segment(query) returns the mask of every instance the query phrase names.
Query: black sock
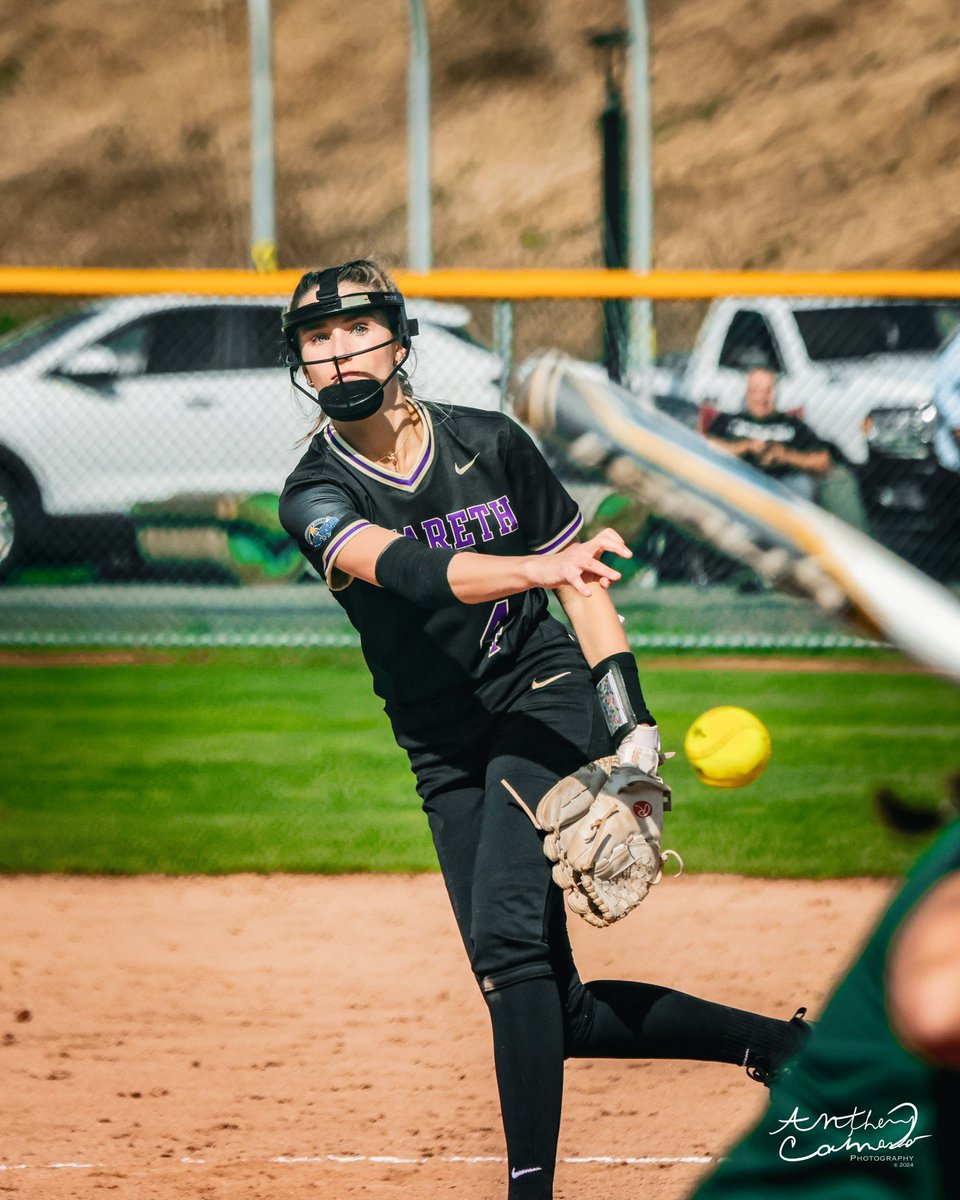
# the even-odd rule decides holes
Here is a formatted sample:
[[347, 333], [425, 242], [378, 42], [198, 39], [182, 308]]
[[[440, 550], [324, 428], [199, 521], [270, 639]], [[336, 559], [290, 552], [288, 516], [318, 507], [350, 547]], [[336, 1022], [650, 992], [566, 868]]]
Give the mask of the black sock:
[[671, 1058], [744, 1064], [749, 1049], [751, 1059], [759, 1055], [780, 1055], [797, 1040], [796, 1030], [790, 1023], [708, 1001], [656, 985], [624, 981], [596, 981], [586, 985], [587, 1003], [595, 1010], [589, 1032], [570, 1050], [575, 1057]]
[[485, 994], [492, 1021], [496, 1071], [508, 1157], [509, 1200], [551, 1200], [561, 1111], [563, 1078], [563, 1023], [556, 981], [551, 977], [526, 980]]

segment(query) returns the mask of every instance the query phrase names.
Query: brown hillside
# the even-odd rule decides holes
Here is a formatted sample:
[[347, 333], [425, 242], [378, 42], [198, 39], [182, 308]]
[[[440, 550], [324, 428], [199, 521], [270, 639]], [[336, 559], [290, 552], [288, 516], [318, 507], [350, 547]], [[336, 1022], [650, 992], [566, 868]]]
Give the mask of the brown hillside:
[[[655, 140], [655, 259], [660, 267], [960, 267], [960, 26], [957, 0], [650, 0]], [[41, 6], [0, 0], [0, 103], [7, 150], [0, 165], [0, 261], [8, 264], [244, 266], [248, 242], [246, 5], [240, 0], [181, 0], [165, 6], [138, 0], [50, 0]], [[626, 21], [625, 0], [483, 0], [430, 0], [434, 117], [434, 236], [436, 265], [581, 266], [599, 263], [597, 114], [602, 102], [601, 71], [584, 33]], [[279, 244], [283, 265], [314, 263], [374, 250], [400, 266], [406, 261], [406, 5], [400, 0], [274, 0]]]

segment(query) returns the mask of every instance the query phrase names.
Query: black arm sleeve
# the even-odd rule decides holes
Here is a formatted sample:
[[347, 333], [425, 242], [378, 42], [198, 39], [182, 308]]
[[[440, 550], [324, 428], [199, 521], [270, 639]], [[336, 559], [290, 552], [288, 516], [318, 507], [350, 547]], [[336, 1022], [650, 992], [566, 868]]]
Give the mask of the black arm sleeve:
[[377, 583], [420, 606], [430, 608], [440, 608], [459, 603], [448, 580], [448, 568], [457, 551], [429, 548], [413, 539], [402, 536], [387, 545], [377, 558], [375, 569]]

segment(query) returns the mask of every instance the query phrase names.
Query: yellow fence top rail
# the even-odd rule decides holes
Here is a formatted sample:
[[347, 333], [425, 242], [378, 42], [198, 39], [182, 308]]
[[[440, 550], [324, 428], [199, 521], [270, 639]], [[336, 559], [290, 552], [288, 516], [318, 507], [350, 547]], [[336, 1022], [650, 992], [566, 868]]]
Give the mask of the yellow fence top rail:
[[[857, 271], [835, 272], [712, 271], [651, 271], [648, 275], [625, 270], [517, 270], [445, 269], [422, 273], [399, 271], [394, 274], [399, 287], [409, 297], [470, 300], [601, 299], [704, 300], [733, 295], [759, 295], [960, 298], [960, 271]], [[291, 294], [301, 274], [299, 270], [264, 271], [226, 270], [0, 267], [0, 293], [93, 296], [167, 293], [285, 297]]]

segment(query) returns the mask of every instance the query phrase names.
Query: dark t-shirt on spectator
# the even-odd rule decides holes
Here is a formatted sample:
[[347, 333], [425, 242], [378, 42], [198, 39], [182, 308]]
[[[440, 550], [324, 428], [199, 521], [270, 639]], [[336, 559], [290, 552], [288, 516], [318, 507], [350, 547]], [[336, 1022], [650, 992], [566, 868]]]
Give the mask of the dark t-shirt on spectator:
[[[820, 440], [810, 427], [798, 417], [776, 412], [767, 417], [757, 418], [745, 413], [719, 413], [709, 427], [708, 435], [716, 440], [735, 442], [746, 440], [781, 443], [791, 449], [802, 452], [814, 452], [829, 449], [828, 445]], [[799, 468], [783, 464], [761, 466], [757, 457], [749, 452], [740, 456], [743, 461], [776, 478], [795, 473]]]

